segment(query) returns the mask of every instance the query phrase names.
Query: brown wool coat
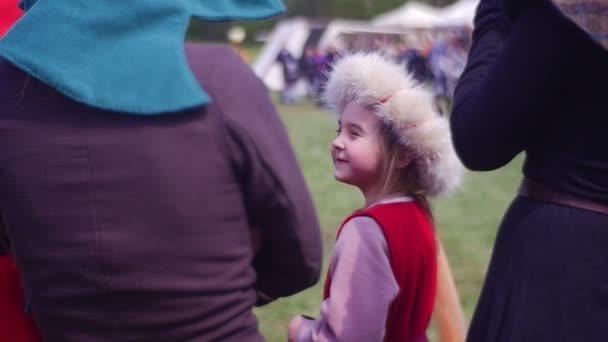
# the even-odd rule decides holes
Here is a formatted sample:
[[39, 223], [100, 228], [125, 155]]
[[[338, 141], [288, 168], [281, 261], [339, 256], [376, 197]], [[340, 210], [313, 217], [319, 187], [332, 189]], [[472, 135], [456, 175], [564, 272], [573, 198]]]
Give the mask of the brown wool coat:
[[[178, 114], [152, 117], [115, 114], [76, 103], [0, 59], [0, 239], [7, 238], [11, 247], [0, 252], [13, 254], [23, 274], [25, 293], [39, 328], [47, 341], [263, 341], [251, 310], [258, 300], [257, 292], [273, 298], [291, 295], [318, 282], [322, 255], [319, 226], [309, 194], [281, 122], [263, 84], [229, 48], [211, 45], [188, 45], [187, 55], [198, 80], [213, 99], [212, 105]], [[264, 234], [261, 249], [254, 261], [250, 231], [254, 225]]]

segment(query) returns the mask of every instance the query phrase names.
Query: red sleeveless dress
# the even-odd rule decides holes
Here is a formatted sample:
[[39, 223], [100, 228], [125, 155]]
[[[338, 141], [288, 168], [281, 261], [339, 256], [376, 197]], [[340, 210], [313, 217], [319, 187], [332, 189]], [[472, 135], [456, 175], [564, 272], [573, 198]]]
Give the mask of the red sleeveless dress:
[[[394, 203], [382, 204], [354, 213], [346, 219], [338, 232], [338, 238], [346, 222], [355, 217], [366, 216], [373, 218], [381, 228], [387, 241], [392, 271], [399, 286], [399, 293], [390, 307], [386, 325], [385, 342], [410, 342], [426, 340], [426, 331], [429, 325], [434, 305], [436, 290], [436, 271], [437, 257], [436, 244], [433, 226], [430, 219], [416, 202], [398, 202]], [[331, 276], [329, 272], [325, 284], [324, 299], [330, 298]]]

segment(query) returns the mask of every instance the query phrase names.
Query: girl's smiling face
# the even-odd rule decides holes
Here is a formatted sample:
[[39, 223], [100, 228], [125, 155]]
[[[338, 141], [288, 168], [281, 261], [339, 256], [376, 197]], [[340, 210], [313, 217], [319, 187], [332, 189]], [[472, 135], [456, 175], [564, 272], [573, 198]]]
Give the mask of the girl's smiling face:
[[340, 117], [338, 133], [331, 146], [331, 153], [335, 168], [334, 177], [339, 181], [356, 186], [364, 193], [377, 189], [382, 183], [382, 147], [383, 141], [381, 136], [377, 117], [370, 109], [366, 108], [355, 102], [348, 103]]

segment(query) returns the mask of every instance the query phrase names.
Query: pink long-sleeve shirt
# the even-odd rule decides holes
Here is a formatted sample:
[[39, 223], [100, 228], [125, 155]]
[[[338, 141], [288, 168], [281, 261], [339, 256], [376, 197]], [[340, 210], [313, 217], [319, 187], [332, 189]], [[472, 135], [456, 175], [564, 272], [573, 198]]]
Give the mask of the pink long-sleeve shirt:
[[[328, 341], [371, 342], [383, 340], [389, 307], [398, 294], [399, 288], [391, 267], [387, 242], [378, 223], [370, 217], [361, 216], [353, 218], [346, 223], [336, 243], [330, 264], [331, 282], [331, 297], [324, 300], [321, 306], [321, 318], [314, 320], [304, 320], [297, 333], [295, 342], [323, 342]], [[376, 204], [411, 201], [410, 197], [401, 197], [383, 201]]]

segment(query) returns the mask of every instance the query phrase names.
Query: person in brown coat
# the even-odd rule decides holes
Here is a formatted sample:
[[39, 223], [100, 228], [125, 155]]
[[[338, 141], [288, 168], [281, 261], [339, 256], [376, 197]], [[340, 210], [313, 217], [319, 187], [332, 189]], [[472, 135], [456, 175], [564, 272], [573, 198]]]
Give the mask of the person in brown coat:
[[[263, 341], [252, 308], [308, 288], [318, 281], [322, 262], [320, 230], [313, 204], [284, 128], [263, 84], [229, 47], [191, 43], [184, 47], [182, 34], [173, 41], [159, 33], [173, 32], [173, 24], [194, 14], [208, 20], [262, 18], [281, 12], [277, 1], [226, 1], [205, 5], [163, 0], [136, 0], [128, 3], [37, 0], [0, 43], [0, 240], [7, 242], [0, 253], [13, 256], [22, 274], [26, 301], [45, 341]], [[257, 253], [252, 246], [254, 226], [262, 236]], [[129, 19], [139, 20], [138, 30]]]

